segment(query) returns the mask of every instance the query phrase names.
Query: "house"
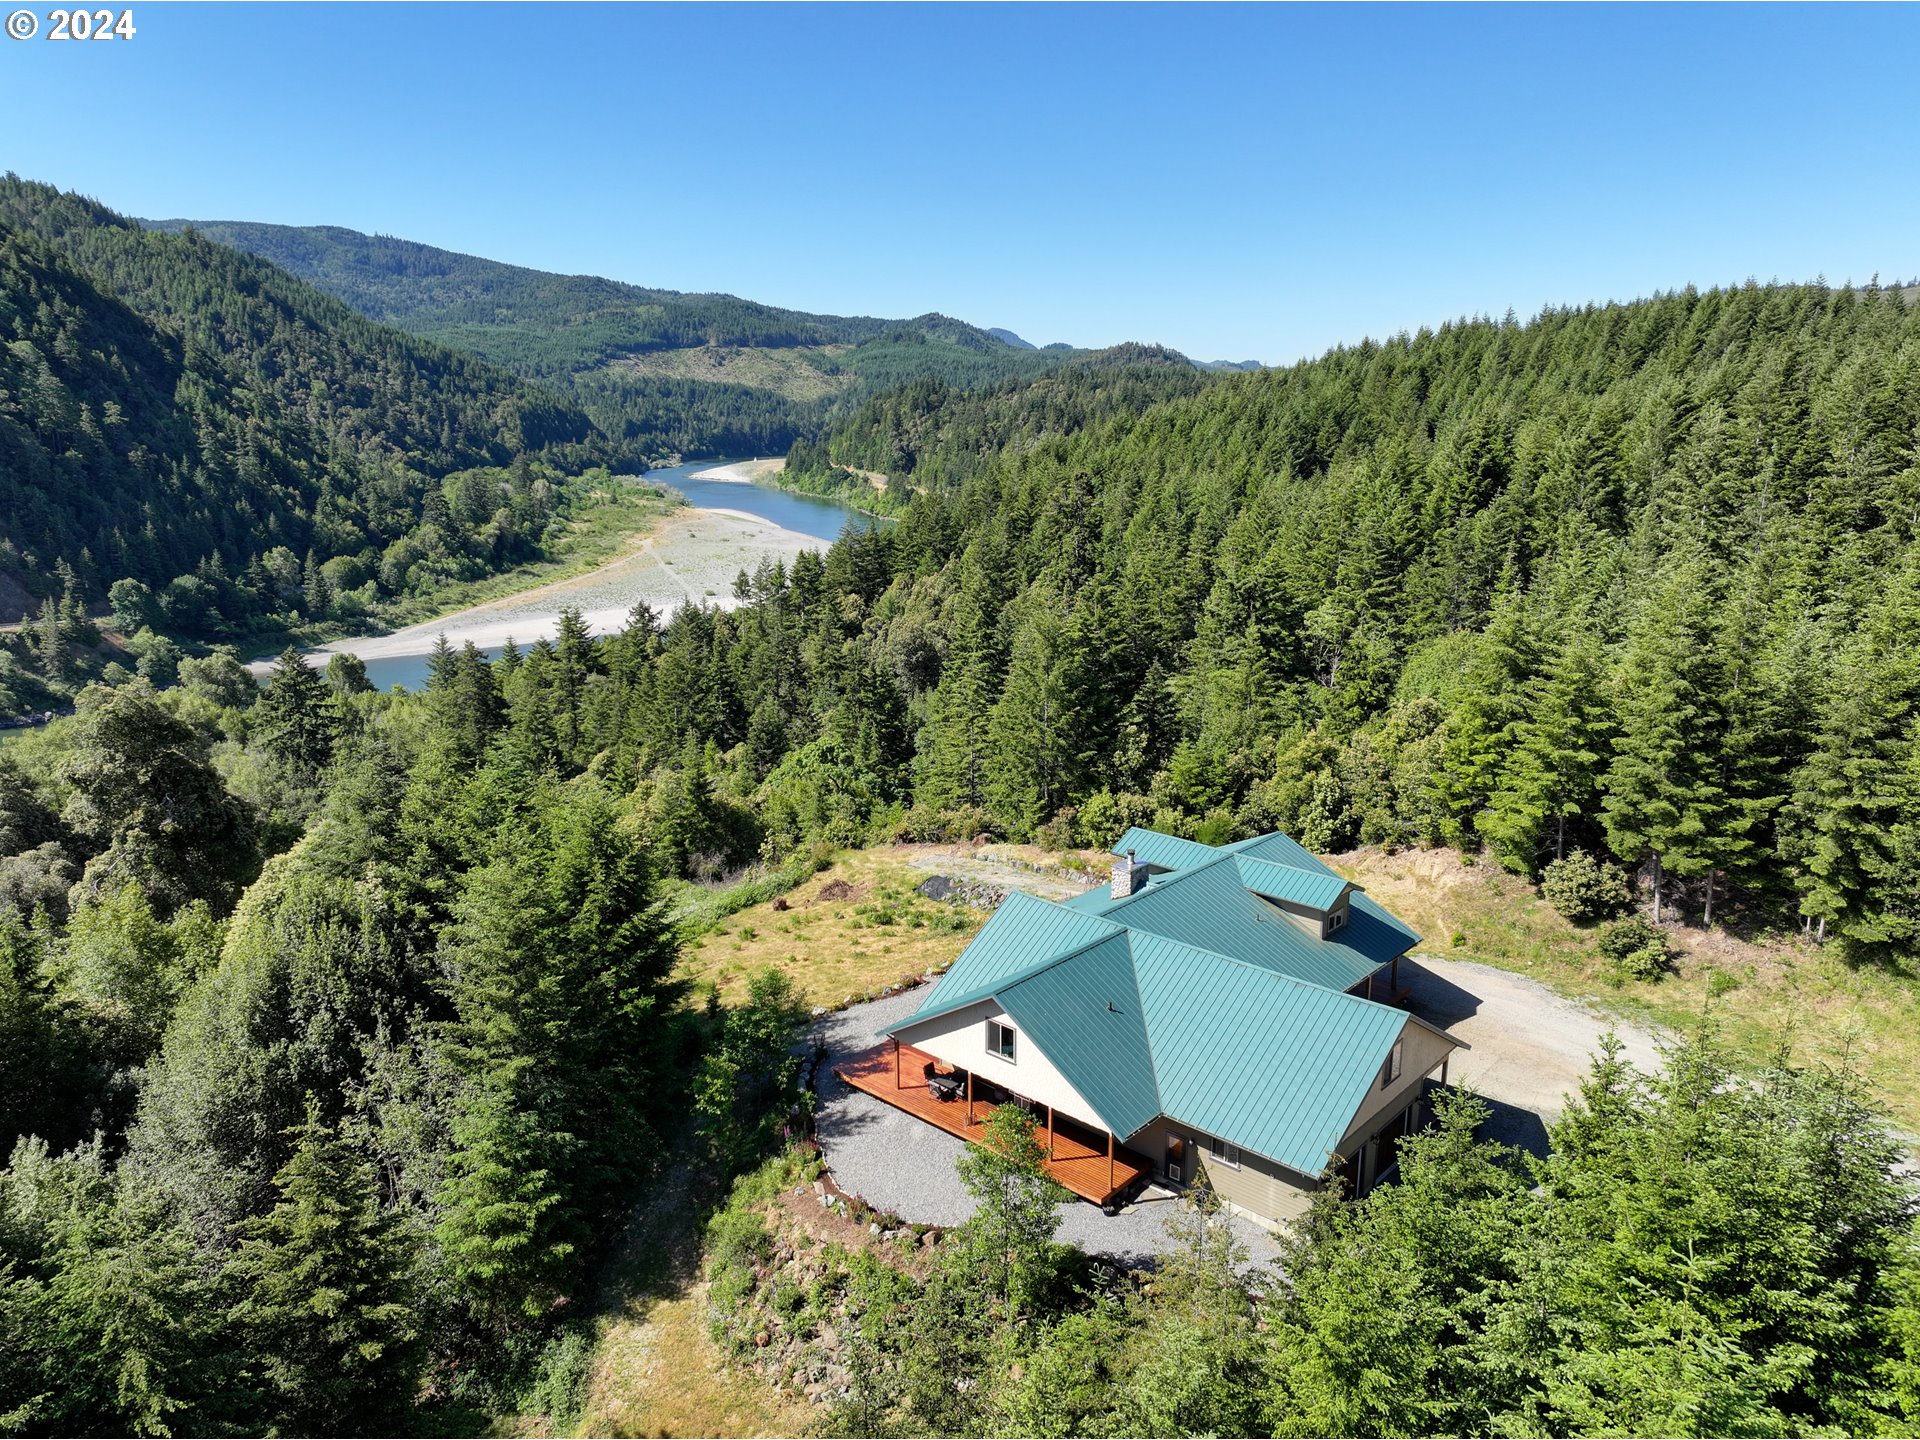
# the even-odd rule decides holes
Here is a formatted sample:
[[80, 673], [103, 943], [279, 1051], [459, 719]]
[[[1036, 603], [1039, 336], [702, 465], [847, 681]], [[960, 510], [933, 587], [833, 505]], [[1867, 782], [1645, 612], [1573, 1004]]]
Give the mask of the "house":
[[1270, 1226], [1300, 1217], [1331, 1171], [1361, 1194], [1393, 1172], [1399, 1140], [1428, 1121], [1430, 1081], [1443, 1082], [1455, 1038], [1399, 1008], [1398, 960], [1420, 937], [1289, 838], [1275, 833], [1218, 848], [1135, 827], [1116, 844], [1112, 883], [1062, 904], [1015, 892], [883, 1046], [840, 1071], [855, 1086], [962, 1136], [996, 1103], [1021, 1102], [1040, 1121], [1054, 1175], [1082, 1197], [1112, 1206], [1153, 1179], [1179, 1187], [1204, 1173], [1215, 1192], [1240, 1211]]

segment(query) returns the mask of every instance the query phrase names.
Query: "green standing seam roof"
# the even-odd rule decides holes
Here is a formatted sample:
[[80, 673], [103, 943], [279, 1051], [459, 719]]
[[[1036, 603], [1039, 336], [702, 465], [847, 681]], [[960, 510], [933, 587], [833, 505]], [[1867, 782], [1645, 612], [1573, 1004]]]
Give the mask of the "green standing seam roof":
[[1359, 892], [1352, 894], [1349, 925], [1325, 941], [1297, 925], [1260, 896], [1285, 884], [1293, 895], [1337, 898], [1349, 883], [1284, 836], [1268, 836], [1219, 849], [1135, 828], [1115, 848], [1175, 871], [1118, 900], [1103, 886], [1059, 905], [1014, 892], [895, 1034], [987, 998], [997, 1002], [1116, 1136], [1132, 1136], [1160, 1114], [1310, 1176], [1322, 1171], [1410, 1018], [1403, 1011], [1343, 992], [1419, 939], [1417, 935]]
[[1322, 912], [1330, 911], [1352, 886], [1344, 878], [1319, 871], [1311, 871], [1245, 856], [1236, 856], [1235, 864], [1245, 887], [1257, 894], [1275, 900], [1297, 904]]
[[1150, 866], [1173, 870], [1187, 869], [1213, 858], [1219, 853], [1215, 847], [1139, 827], [1131, 827], [1116, 844], [1111, 853], [1120, 857], [1132, 850], [1137, 861]]
[[1357, 947], [1346, 929], [1324, 940], [1246, 887], [1235, 857], [1217, 852], [1205, 863], [1164, 878], [1129, 897], [1115, 901], [1101, 914], [1109, 921], [1159, 935], [1341, 991], [1362, 982], [1393, 954], [1372, 954], [1372, 943], [1382, 938], [1378, 932], [1358, 933], [1363, 943]]
[[1162, 1114], [1278, 1162], [1304, 1175], [1320, 1174], [1410, 1019], [1404, 1012], [1155, 937], [1133, 936], [1137, 981], [1148, 1014]]
[[1000, 1004], [1115, 1135], [1132, 1135], [1161, 1113], [1146, 1010], [1139, 995], [1128, 934], [1123, 931], [1079, 953], [1068, 963], [1049, 967], [1020, 980], [996, 996]]
[[1221, 847], [1231, 853], [1330, 875], [1338, 873], [1284, 833], [1273, 832]]
[[1009, 893], [980, 932], [936, 983], [906, 1023], [992, 997], [1002, 988], [1038, 968], [1056, 964], [1082, 948], [1123, 931], [1111, 922], [1069, 910], [1023, 892]]

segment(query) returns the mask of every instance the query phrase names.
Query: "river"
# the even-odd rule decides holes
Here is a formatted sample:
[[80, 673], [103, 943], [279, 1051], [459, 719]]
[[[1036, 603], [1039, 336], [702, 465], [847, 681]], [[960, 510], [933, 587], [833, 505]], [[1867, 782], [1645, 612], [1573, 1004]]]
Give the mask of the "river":
[[562, 606], [578, 607], [596, 634], [620, 629], [635, 602], [649, 603], [662, 618], [683, 603], [733, 606], [732, 582], [739, 569], [753, 570], [763, 558], [788, 561], [804, 550], [826, 548], [850, 523], [873, 524], [871, 517], [833, 500], [788, 492], [758, 481], [696, 476], [742, 463], [708, 460], [647, 471], [647, 481], [670, 486], [687, 497], [691, 510], [670, 519], [634, 551], [586, 575], [541, 586], [390, 634], [339, 639], [311, 653], [318, 664], [340, 651], [361, 655], [374, 688], [418, 689], [425, 683], [428, 659], [436, 637], [444, 632], [455, 646], [469, 639], [491, 658], [499, 656], [508, 637], [523, 648], [540, 637], [553, 635]]

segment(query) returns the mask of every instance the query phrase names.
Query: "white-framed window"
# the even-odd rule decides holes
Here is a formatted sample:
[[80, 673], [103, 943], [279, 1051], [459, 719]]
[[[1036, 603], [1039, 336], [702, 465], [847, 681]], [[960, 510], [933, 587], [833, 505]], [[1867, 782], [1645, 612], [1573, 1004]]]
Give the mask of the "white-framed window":
[[1237, 1170], [1241, 1164], [1240, 1147], [1217, 1136], [1209, 1136], [1207, 1142], [1209, 1155], [1215, 1161]]
[[1348, 909], [1343, 905], [1328, 914], [1326, 922], [1326, 931], [1330, 934], [1345, 927], [1348, 917]]
[[1396, 1082], [1402, 1074], [1404, 1039], [1397, 1039], [1394, 1043], [1382, 1073], [1381, 1085], [1384, 1089]]
[[996, 1019], [989, 1019], [986, 1023], [986, 1043], [988, 1053], [1010, 1063], [1016, 1062], [1016, 1033], [1013, 1028]]

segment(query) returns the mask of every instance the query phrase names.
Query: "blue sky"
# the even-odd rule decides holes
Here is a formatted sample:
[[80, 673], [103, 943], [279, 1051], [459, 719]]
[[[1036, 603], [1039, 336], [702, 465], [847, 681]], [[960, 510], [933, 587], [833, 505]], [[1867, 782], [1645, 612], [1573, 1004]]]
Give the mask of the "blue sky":
[[1044, 341], [1160, 340], [1200, 357], [1286, 362], [1339, 343], [1448, 319], [1742, 280], [1920, 274], [1920, 9], [1904, 6], [967, 7], [191, 5], [148, 2], [125, 43], [0, 42], [0, 165], [141, 215], [343, 224], [534, 266], [840, 313], [948, 313]]

